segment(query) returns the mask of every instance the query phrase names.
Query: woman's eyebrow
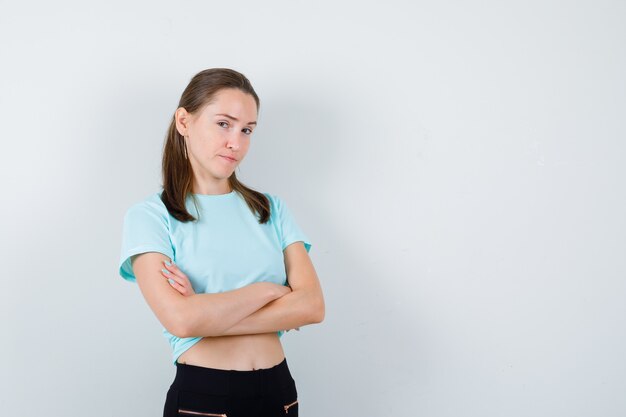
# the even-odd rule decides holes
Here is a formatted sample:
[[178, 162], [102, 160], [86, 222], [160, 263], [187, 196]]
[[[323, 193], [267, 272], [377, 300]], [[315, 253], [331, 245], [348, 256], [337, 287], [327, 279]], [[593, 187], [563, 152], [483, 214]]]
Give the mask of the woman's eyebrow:
[[[238, 119], [234, 117], [227, 114], [216, 114], [216, 116], [224, 116], [231, 119], [235, 121], [238, 121]], [[255, 121], [251, 121], [253, 122], [248, 122], [248, 125], [255, 125], [258, 123]]]

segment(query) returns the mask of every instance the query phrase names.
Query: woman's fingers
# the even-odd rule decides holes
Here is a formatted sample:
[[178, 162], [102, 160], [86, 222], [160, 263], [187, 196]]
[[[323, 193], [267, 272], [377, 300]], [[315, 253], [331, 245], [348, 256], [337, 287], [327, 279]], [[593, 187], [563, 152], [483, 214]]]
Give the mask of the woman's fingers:
[[184, 286], [190, 283], [186, 275], [174, 264], [169, 265], [164, 260], [164, 265], [166, 269], [162, 270], [165, 276], [171, 277], [171, 278], [177, 280], [175, 281]]
[[166, 269], [175, 275], [180, 277], [183, 278], [187, 279], [186, 275], [178, 268], [176, 264], [173, 263], [172, 262], [170, 266], [165, 260], [163, 263]]
[[161, 272], [163, 276], [167, 279], [170, 284], [175, 284], [181, 287], [184, 287], [184, 283], [181, 278], [176, 276], [170, 272], [162, 268]]
[[165, 260], [163, 263], [165, 267], [161, 270], [163, 275], [167, 278], [173, 280], [169, 283], [183, 295], [187, 296], [195, 293], [191, 284], [188, 278], [173, 262], [169, 265]]
[[169, 279], [171, 279], [178, 283], [180, 285], [184, 285], [184, 281], [181, 278], [170, 272], [165, 269], [162, 269], [161, 271], [164, 276]]
[[191, 285], [186, 286], [188, 285], [180, 284], [179, 282], [180, 278], [176, 277], [175, 277], [171, 274], [167, 274], [163, 273], [164, 276], [168, 279], [168, 283], [176, 290], [183, 295], [186, 296], [190, 295], [194, 293], [192, 287], [191, 289]]
[[168, 279], [168, 281], [172, 287], [184, 295], [184, 293], [185, 289], [182, 286], [172, 279]]

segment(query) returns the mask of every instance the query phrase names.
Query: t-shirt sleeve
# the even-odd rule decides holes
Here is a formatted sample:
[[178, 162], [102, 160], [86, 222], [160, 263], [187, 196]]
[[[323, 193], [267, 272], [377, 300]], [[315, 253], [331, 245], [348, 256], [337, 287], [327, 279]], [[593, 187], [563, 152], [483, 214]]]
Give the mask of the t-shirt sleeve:
[[283, 250], [290, 244], [297, 241], [302, 241], [307, 252], [309, 252], [311, 247], [311, 243], [309, 238], [301, 229], [294, 218], [289, 208], [283, 200], [279, 197], [271, 194], [270, 196], [274, 203], [272, 210], [276, 210], [273, 214], [281, 243], [281, 249]]
[[169, 224], [167, 216], [167, 210], [163, 207], [162, 209], [151, 202], [141, 202], [130, 207], [125, 214], [123, 222], [121, 251], [119, 262], [119, 274], [125, 279], [131, 282], [136, 282], [136, 278], [132, 269], [131, 260], [131, 256], [142, 253], [149, 252], [159, 252], [173, 259], [173, 249], [169, 232]]

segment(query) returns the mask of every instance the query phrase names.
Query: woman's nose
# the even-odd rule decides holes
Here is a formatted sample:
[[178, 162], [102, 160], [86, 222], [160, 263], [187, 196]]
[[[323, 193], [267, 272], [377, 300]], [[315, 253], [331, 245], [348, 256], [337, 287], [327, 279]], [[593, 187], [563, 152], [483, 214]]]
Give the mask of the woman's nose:
[[230, 135], [227, 139], [227, 147], [235, 150], [238, 149], [239, 149], [241, 139], [236, 135]]

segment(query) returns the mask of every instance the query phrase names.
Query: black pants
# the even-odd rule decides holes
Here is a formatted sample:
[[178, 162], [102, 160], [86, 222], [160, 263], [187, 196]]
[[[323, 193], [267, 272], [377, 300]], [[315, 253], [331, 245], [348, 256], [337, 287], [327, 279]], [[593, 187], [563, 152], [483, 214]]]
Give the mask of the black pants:
[[191, 417], [195, 416], [236, 417], [276, 417], [281, 416], [298, 417], [298, 403], [296, 385], [292, 377], [285, 358], [282, 362], [270, 368], [244, 371], [209, 368], [186, 364], [176, 363], [177, 368], [175, 378], [167, 393], [164, 408], [163, 417]]

